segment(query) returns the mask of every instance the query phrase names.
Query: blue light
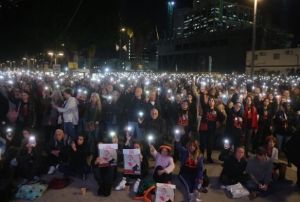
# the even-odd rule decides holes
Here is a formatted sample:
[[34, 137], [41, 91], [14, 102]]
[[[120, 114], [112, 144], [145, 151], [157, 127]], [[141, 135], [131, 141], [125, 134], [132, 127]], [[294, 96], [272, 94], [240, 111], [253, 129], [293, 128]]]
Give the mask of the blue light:
[[169, 3], [168, 1], [169, 6], [174, 6], [175, 4], [175, 2], [174, 1], [170, 1]]

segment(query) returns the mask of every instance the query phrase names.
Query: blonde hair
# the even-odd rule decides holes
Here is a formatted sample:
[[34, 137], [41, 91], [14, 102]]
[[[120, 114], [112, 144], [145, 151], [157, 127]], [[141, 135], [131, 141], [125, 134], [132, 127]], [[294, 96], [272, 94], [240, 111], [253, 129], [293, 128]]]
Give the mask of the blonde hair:
[[98, 93], [94, 92], [93, 92], [90, 97], [90, 101], [92, 104], [92, 97], [95, 97], [96, 99], [96, 107], [100, 112], [102, 108], [100, 97]]
[[54, 138], [56, 141], [57, 139], [58, 134], [62, 134], [62, 139], [66, 138], [65, 137], [64, 131], [62, 129], [58, 129], [55, 131]]
[[[187, 148], [192, 157], [193, 160], [197, 160], [201, 157], [201, 153], [198, 141], [196, 140], [192, 140], [187, 143]], [[195, 150], [193, 153], [190, 153], [189, 148], [191, 146], [193, 146], [191, 145], [195, 146], [196, 149]]]

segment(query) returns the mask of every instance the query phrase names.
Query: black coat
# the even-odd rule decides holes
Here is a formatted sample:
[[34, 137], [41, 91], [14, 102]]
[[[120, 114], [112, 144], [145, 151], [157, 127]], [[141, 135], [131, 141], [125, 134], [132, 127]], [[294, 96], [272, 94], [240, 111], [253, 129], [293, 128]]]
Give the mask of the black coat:
[[236, 159], [234, 155], [232, 155], [227, 159], [225, 160], [223, 165], [223, 169], [221, 173], [221, 176], [224, 175], [230, 179], [237, 182], [244, 182], [245, 180], [245, 171], [247, 164], [246, 160], [243, 157], [240, 162]]

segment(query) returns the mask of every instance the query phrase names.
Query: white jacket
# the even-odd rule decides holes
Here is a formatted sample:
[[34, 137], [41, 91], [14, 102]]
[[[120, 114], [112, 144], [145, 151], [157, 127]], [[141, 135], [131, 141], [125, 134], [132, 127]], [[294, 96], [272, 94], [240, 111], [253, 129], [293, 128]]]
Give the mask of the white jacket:
[[58, 112], [63, 113], [63, 119], [65, 123], [70, 122], [71, 122], [75, 125], [79, 124], [78, 123], [79, 117], [78, 111], [77, 100], [73, 97], [69, 97], [69, 99], [65, 101], [65, 104], [63, 108], [59, 107], [58, 109], [57, 107]]

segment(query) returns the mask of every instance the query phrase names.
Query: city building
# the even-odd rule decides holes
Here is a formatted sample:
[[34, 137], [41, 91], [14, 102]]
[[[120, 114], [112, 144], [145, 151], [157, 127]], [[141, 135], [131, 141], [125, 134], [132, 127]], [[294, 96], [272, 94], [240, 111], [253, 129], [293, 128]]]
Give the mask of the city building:
[[[283, 74], [298, 73], [299, 75], [300, 69], [300, 59], [299, 61], [300, 53], [300, 47], [298, 48], [281, 49], [263, 50], [255, 51], [254, 64], [254, 73], [285, 73]], [[250, 73], [252, 68], [251, 65], [252, 53], [251, 51], [247, 51], [246, 60], [246, 73]]]
[[[181, 71], [206, 71], [229, 72], [234, 71], [241, 72], [245, 72], [246, 52], [251, 49], [252, 38], [253, 14], [253, 8], [241, 5], [232, 0], [225, 1], [221, 0], [193, 0], [193, 8], [175, 9], [174, 14], [174, 29], [173, 37], [168, 37], [158, 41], [158, 70]], [[259, 9], [257, 21], [257, 32], [256, 49], [268, 49], [285, 48], [290, 47], [290, 43], [292, 36], [282, 31], [267, 27], [262, 24], [262, 20]]]

